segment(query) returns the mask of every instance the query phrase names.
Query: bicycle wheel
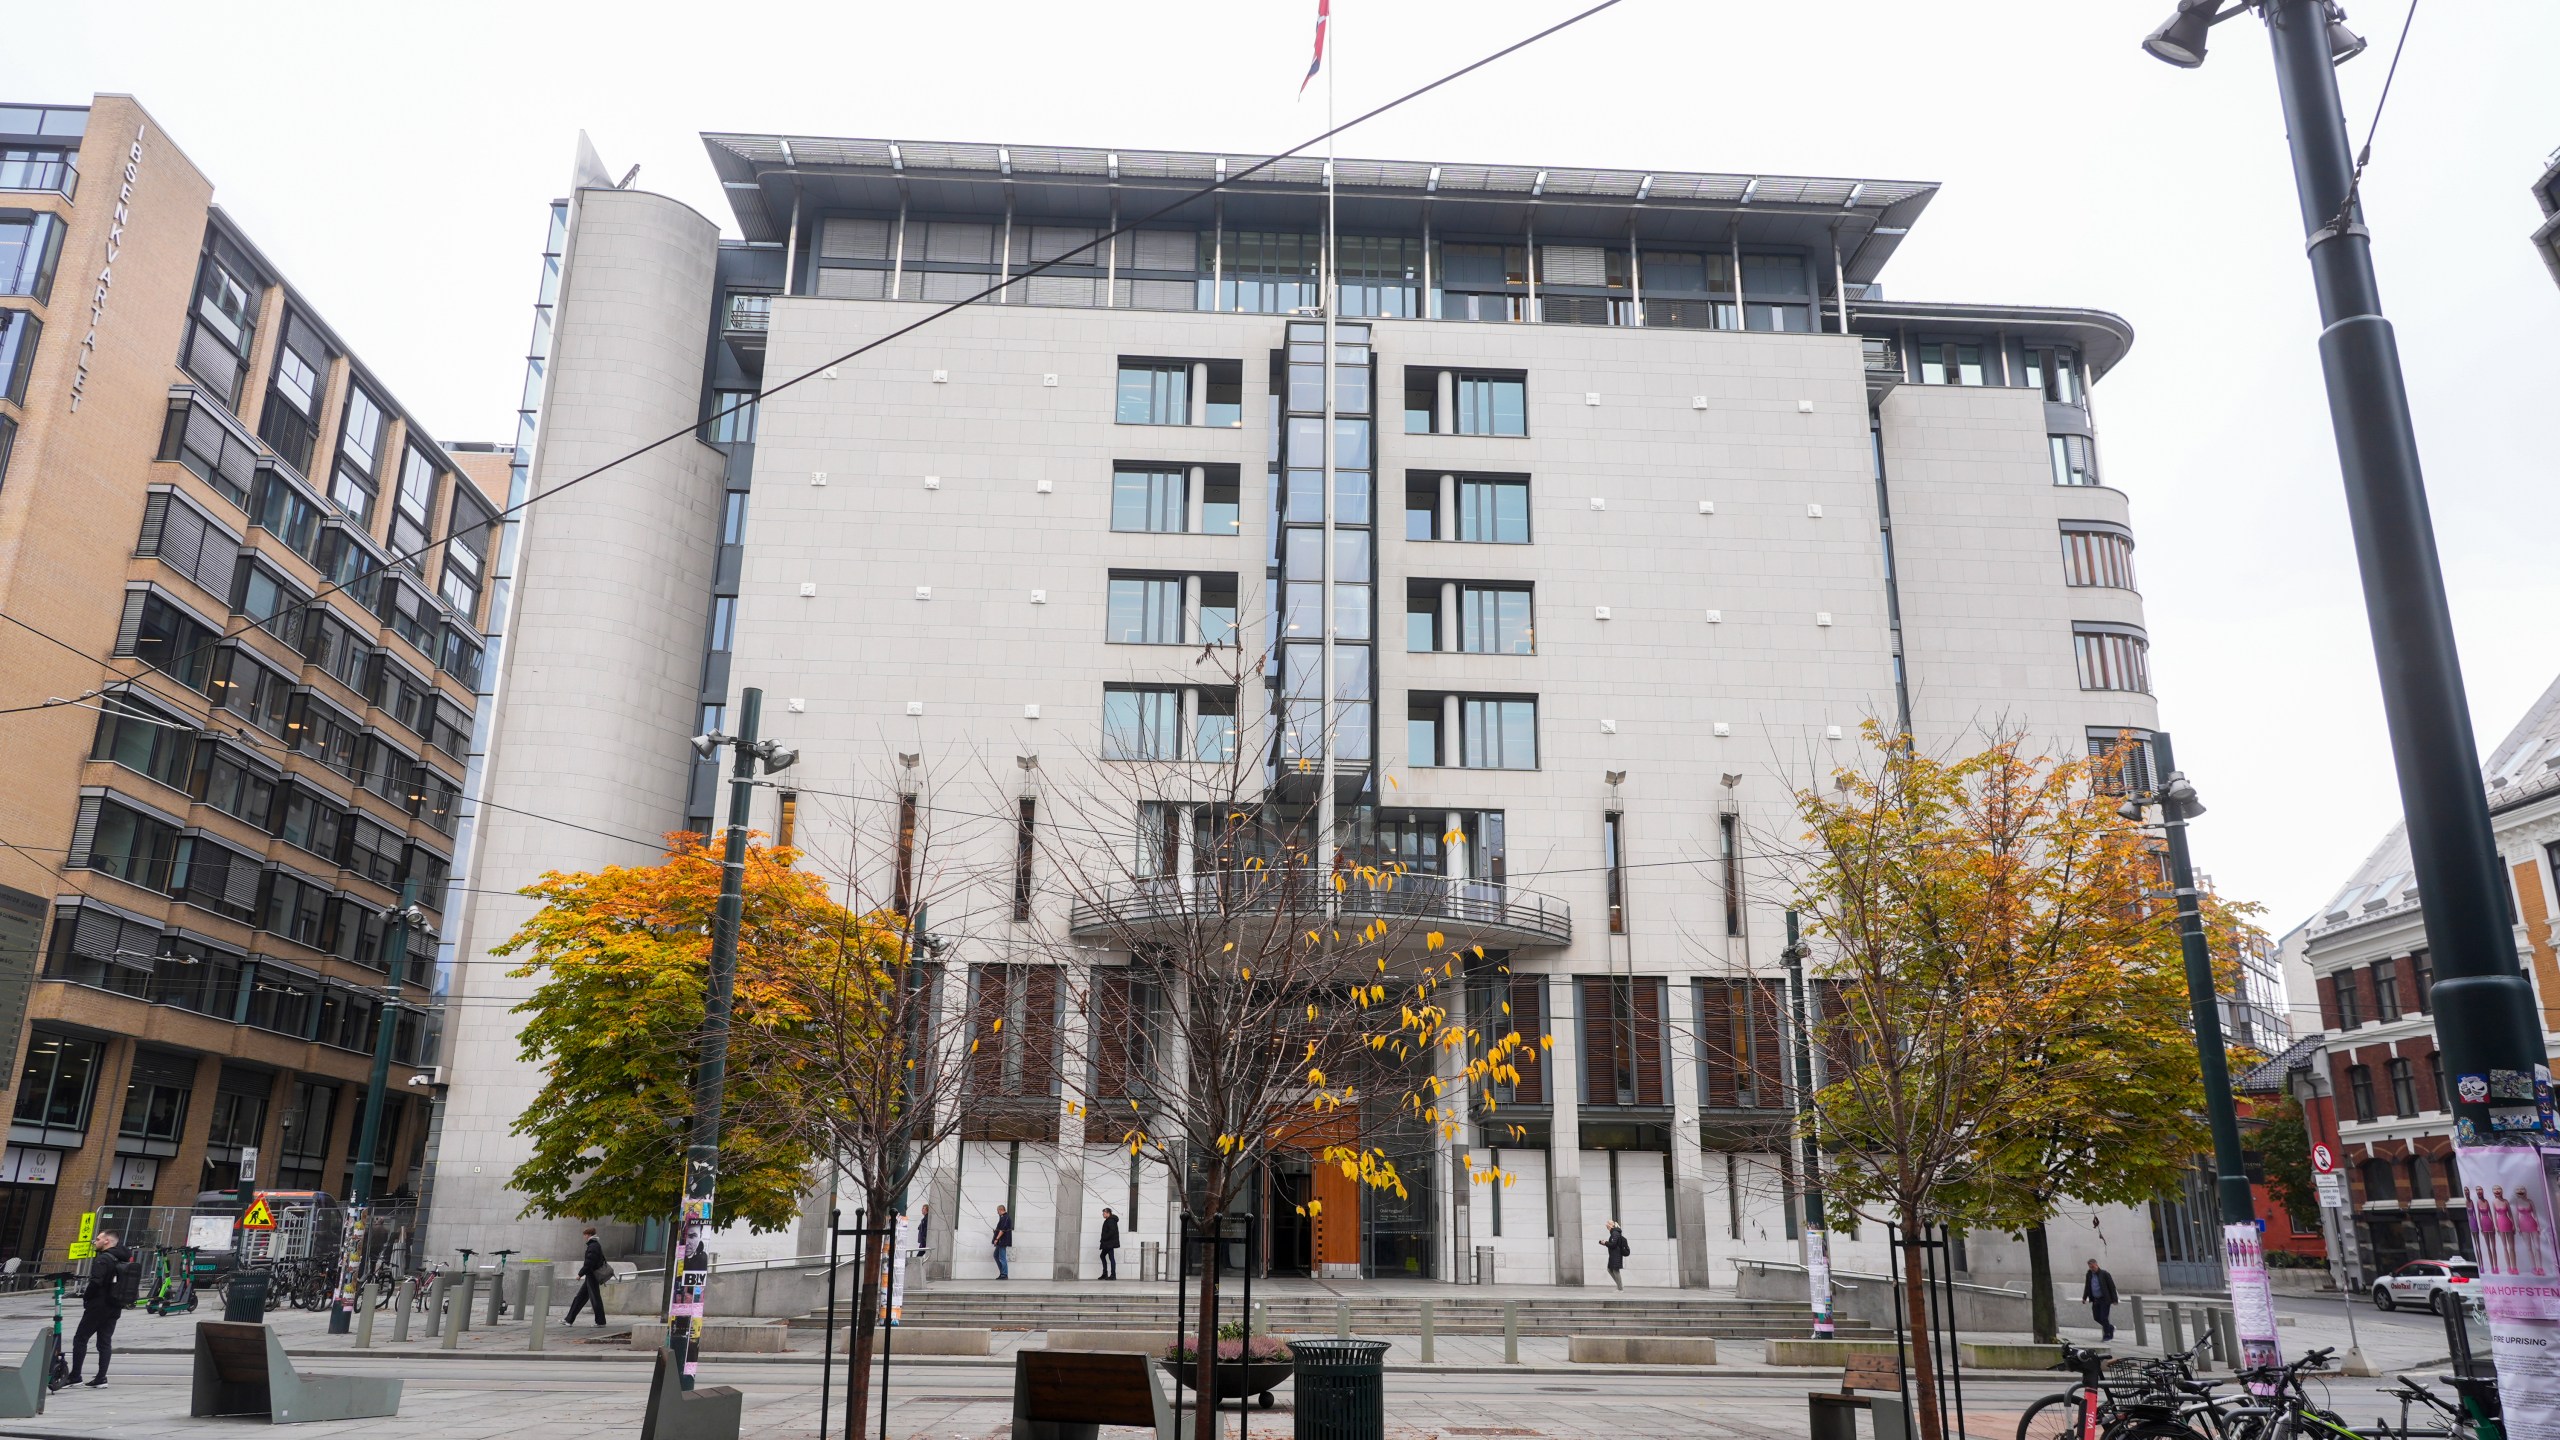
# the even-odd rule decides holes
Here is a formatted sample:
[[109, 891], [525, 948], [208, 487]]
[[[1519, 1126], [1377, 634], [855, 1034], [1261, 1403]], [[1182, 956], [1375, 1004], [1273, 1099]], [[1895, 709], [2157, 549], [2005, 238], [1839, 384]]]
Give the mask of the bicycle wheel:
[[2199, 1432], [2173, 1420], [2148, 1417], [2107, 1428], [2105, 1440], [2198, 1440]]
[[[2046, 1396], [2034, 1402], [2021, 1417], [2015, 1440], [2078, 1440], [2081, 1422], [2081, 1393], [2075, 1390]], [[2106, 1412], [2102, 1406], [2102, 1419]]]

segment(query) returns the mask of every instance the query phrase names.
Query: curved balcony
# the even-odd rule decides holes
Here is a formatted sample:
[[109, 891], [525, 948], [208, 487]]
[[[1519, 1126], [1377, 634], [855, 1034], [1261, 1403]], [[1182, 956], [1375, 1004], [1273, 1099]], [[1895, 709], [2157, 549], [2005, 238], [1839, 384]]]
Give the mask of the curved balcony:
[[[1441, 933], [1444, 952], [1480, 945], [1489, 950], [1563, 946], [1572, 941], [1570, 908], [1560, 899], [1498, 882], [1406, 874], [1374, 879], [1351, 873], [1335, 898], [1336, 919], [1356, 926], [1386, 920], [1394, 951], [1423, 953], [1429, 932]], [[1226, 920], [1260, 918], [1287, 911], [1312, 923], [1320, 911], [1318, 899], [1332, 887], [1314, 870], [1256, 871], [1148, 879], [1111, 885], [1099, 895], [1076, 899], [1070, 913], [1070, 932], [1076, 939], [1107, 944], [1139, 942]]]

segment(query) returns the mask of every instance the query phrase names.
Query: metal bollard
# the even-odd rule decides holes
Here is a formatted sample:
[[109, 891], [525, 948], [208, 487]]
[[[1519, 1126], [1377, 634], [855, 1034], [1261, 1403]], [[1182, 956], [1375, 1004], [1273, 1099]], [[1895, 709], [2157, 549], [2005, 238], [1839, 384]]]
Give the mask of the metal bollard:
[[479, 1280], [475, 1272], [464, 1271], [457, 1277], [459, 1293], [458, 1299], [451, 1306], [453, 1327], [456, 1332], [466, 1332], [470, 1329]]
[[446, 1306], [440, 1348], [449, 1350], [458, 1349], [459, 1338], [468, 1328], [472, 1283], [466, 1272], [460, 1276], [445, 1276]]
[[1349, 1301], [1339, 1301], [1336, 1307], [1336, 1339], [1347, 1339], [1351, 1338], [1351, 1307]]
[[1419, 1363], [1429, 1364], [1436, 1363], [1434, 1302], [1424, 1299], [1419, 1304]]
[[503, 1271], [491, 1274], [490, 1298], [487, 1322], [493, 1328], [500, 1324], [505, 1312], [505, 1285], [506, 1277]]
[[1519, 1364], [1518, 1301], [1504, 1301], [1503, 1309], [1504, 1364]]
[[2136, 1347], [2141, 1348], [2148, 1348], [2149, 1340], [2144, 1301], [2140, 1295], [2130, 1297], [2130, 1312]]
[[[526, 1266], [518, 1271], [518, 1280], [515, 1299], [516, 1312], [520, 1318], [527, 1315], [535, 1277], [534, 1262], [527, 1262]], [[548, 1262], [541, 1262], [547, 1267]]]
[[440, 1273], [429, 1288], [426, 1306], [427, 1324], [424, 1338], [432, 1340], [438, 1338], [444, 1326], [444, 1312], [450, 1277]]
[[403, 1343], [408, 1341], [411, 1313], [418, 1287], [415, 1277], [402, 1279], [395, 1291], [393, 1301], [394, 1313], [392, 1343]]
[[531, 1301], [525, 1311], [531, 1323], [528, 1350], [532, 1353], [542, 1353], [545, 1348], [548, 1314], [551, 1307], [553, 1278], [551, 1271], [546, 1267], [533, 1287]]
[[2225, 1367], [2236, 1371], [2241, 1368], [2241, 1355], [2236, 1328], [2236, 1313], [2231, 1307], [2216, 1307], [2214, 1313], [2216, 1325], [2217, 1349]]
[[369, 1279], [358, 1286], [354, 1349], [371, 1349], [374, 1324], [374, 1303], [375, 1285]]
[[1255, 1301], [1250, 1321], [1250, 1331], [1253, 1336], [1264, 1336], [1270, 1333], [1268, 1301]]
[[2181, 1310], [2175, 1301], [2163, 1303], [2162, 1323], [2163, 1347], [2171, 1353], [2183, 1351], [2187, 1348]]

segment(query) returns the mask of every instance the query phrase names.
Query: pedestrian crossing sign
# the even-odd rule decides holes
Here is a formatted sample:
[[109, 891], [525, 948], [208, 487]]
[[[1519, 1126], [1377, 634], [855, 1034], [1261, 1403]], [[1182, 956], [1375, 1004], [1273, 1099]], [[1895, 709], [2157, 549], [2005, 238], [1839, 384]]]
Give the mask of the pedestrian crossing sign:
[[254, 1199], [241, 1222], [241, 1228], [245, 1230], [272, 1230], [276, 1227], [272, 1211], [262, 1196]]

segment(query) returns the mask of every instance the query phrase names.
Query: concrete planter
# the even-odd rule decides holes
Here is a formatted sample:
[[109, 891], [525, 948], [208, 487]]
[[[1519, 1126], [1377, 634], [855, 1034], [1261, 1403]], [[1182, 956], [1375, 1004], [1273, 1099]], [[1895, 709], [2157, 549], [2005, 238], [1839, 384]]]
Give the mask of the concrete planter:
[[1971, 1368], [2014, 1370], [2042, 1370], [2056, 1368], [2063, 1359], [2060, 1346], [2028, 1343], [1976, 1342], [1959, 1341], [1960, 1363]]
[[[779, 1324], [761, 1321], [728, 1321], [714, 1318], [704, 1321], [699, 1338], [699, 1349], [705, 1353], [738, 1353], [779, 1354], [788, 1352], [788, 1330]], [[667, 1342], [666, 1323], [662, 1320], [634, 1322], [631, 1328], [631, 1345], [636, 1350], [661, 1349]]]
[[1845, 1368], [1853, 1358], [1898, 1358], [1899, 1349], [1890, 1337], [1880, 1340], [1769, 1339], [1766, 1343], [1766, 1362], [1770, 1365]]
[[1716, 1341], [1707, 1337], [1578, 1336], [1568, 1337], [1568, 1356], [1573, 1363], [1668, 1365], [1710, 1365], [1717, 1362]]
[[[991, 1331], [986, 1329], [910, 1327], [902, 1325], [891, 1327], [895, 1332], [874, 1330], [873, 1349], [876, 1355], [885, 1344], [893, 1356], [986, 1356], [991, 1354]], [[849, 1351], [853, 1337], [848, 1326], [842, 1348]]]
[[1119, 1353], [1136, 1353], [1159, 1356], [1171, 1341], [1168, 1335], [1152, 1330], [1055, 1329], [1044, 1332], [1044, 1348], [1054, 1350], [1095, 1351]]

